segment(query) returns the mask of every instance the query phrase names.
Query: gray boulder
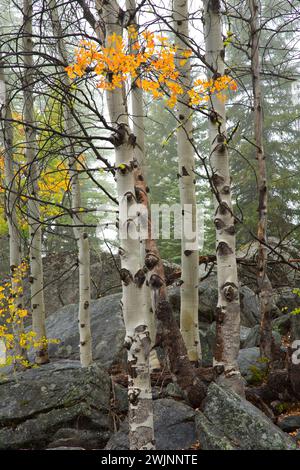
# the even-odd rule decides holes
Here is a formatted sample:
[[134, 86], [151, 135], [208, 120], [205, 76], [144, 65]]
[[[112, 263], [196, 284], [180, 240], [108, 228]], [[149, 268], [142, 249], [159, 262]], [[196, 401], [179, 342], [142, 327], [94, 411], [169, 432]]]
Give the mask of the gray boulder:
[[300, 307], [300, 298], [297, 294], [293, 293], [293, 289], [290, 287], [283, 287], [281, 288], [277, 288], [275, 292], [275, 301], [277, 306], [280, 311], [281, 315], [282, 314]]
[[[77, 258], [77, 252], [66, 252], [51, 254], [43, 258], [44, 283], [45, 287], [44, 291], [47, 316], [51, 315], [64, 306], [79, 302], [79, 285]], [[90, 258], [91, 284], [91, 298], [96, 299], [102, 296], [112, 294], [121, 291], [121, 285], [119, 273], [120, 261], [118, 256], [114, 257], [109, 253], [105, 252], [100, 253], [92, 250]], [[25, 279], [24, 288], [24, 295], [26, 306], [30, 306], [30, 284], [28, 279]]]
[[[216, 322], [214, 322], [204, 331], [200, 329], [200, 337], [202, 352], [202, 365], [205, 367], [209, 367], [213, 365], [213, 352], [215, 347], [216, 335]], [[241, 326], [240, 331], [240, 344], [242, 348], [245, 341], [251, 331], [251, 329], [247, 327]]]
[[292, 432], [298, 430], [300, 430], [300, 414], [292, 414], [290, 415], [282, 416], [278, 418], [277, 424], [283, 431], [288, 432]]
[[200, 445], [202, 450], [227, 450], [231, 449], [252, 450], [289, 450], [296, 449], [296, 444], [294, 440], [280, 429], [257, 408], [240, 396], [231, 391], [225, 389], [214, 383], [212, 383], [209, 387], [207, 396], [203, 404], [203, 412], [196, 412], [196, 430]]
[[[114, 294], [91, 302], [91, 327], [93, 339], [93, 358], [103, 366], [107, 368], [111, 367], [115, 362], [126, 362], [126, 353], [123, 347], [125, 332], [120, 305], [121, 294]], [[60, 309], [54, 314], [47, 318], [46, 323], [46, 327], [48, 338], [52, 338], [60, 340], [59, 344], [50, 344], [49, 349], [50, 357], [68, 359], [79, 359], [79, 337], [77, 317], [78, 315], [78, 304], [71, 304]]]
[[[211, 274], [209, 277], [199, 283], [199, 322], [205, 322], [212, 323], [215, 319], [215, 314], [218, 298], [217, 278], [215, 274]], [[258, 298], [254, 292], [246, 286], [242, 286], [240, 289], [241, 317], [241, 325], [247, 327], [252, 327], [260, 322], [260, 314]], [[180, 303], [180, 286], [173, 286], [168, 289], [169, 299], [176, 317], [179, 321]]]
[[260, 312], [259, 301], [257, 295], [248, 287], [244, 285], [240, 289], [240, 294], [241, 316], [241, 325], [246, 327], [250, 327], [250, 328], [254, 326], [260, 322]]
[[[260, 344], [260, 325], [255, 325], [249, 332], [246, 338], [243, 343], [243, 348], [251, 348], [258, 347]], [[278, 331], [273, 331], [272, 333], [274, 342], [277, 346], [281, 344], [281, 336]]]
[[248, 382], [254, 382], [259, 381], [259, 377], [263, 377], [264, 372], [267, 370], [267, 363], [260, 360], [260, 350], [256, 347], [251, 347], [253, 348], [241, 349], [239, 352], [238, 359], [238, 363], [242, 376], [244, 376]]
[[296, 314], [288, 313], [274, 319], [272, 323], [274, 331], [278, 331], [281, 335], [285, 335], [290, 332], [291, 334], [291, 340], [295, 340], [300, 338], [300, 314]]
[[39, 368], [34, 368], [17, 374], [0, 382], [0, 449], [40, 449], [48, 446], [52, 447], [51, 442], [59, 439], [58, 431], [66, 428], [65, 438], [69, 444], [79, 443], [79, 433], [87, 437], [84, 442], [89, 449], [91, 445], [97, 448], [103, 448], [111, 434], [110, 405], [110, 396], [111, 384], [109, 375], [97, 365], [82, 369], [78, 361], [62, 361], [58, 363], [51, 363]]
[[[154, 425], [157, 450], [173, 450], [186, 449], [196, 442], [195, 425], [194, 419], [196, 414], [193, 409], [184, 403], [172, 400], [172, 399], [165, 398], [154, 401]], [[129, 446], [128, 437], [128, 422], [126, 419], [122, 424], [118, 432], [113, 435], [107, 444], [106, 450], [128, 450]]]

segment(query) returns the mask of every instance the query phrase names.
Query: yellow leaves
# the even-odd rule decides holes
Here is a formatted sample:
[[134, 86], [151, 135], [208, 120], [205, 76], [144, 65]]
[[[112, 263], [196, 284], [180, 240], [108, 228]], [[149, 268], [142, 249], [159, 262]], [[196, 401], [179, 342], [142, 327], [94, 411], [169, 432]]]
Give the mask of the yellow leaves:
[[221, 101], [226, 101], [226, 96], [224, 92], [229, 89], [233, 91], [237, 91], [237, 85], [236, 81], [226, 74], [215, 79], [205, 80], [199, 79], [195, 80], [192, 89], [187, 91], [190, 98], [190, 104], [194, 106], [200, 105], [204, 102], [208, 101], [213, 94]]
[[131, 25], [127, 28], [128, 36], [131, 39], [137, 39], [138, 35], [137, 29], [135, 25]]
[[187, 59], [191, 57], [192, 53], [192, 52], [189, 48], [188, 50], [184, 50], [181, 54], [183, 57], [187, 58]]
[[[112, 91], [122, 87], [127, 80], [136, 80], [136, 85], [152, 95], [155, 100], [167, 95], [166, 105], [172, 108], [176, 105], [178, 98], [184, 91], [180, 84], [180, 75], [176, 65], [175, 57], [178, 52], [177, 47], [170, 44], [168, 38], [161, 35], [156, 35], [152, 32], [147, 30], [141, 33], [138, 40], [138, 33], [136, 27], [132, 25], [128, 27], [128, 37], [131, 42], [131, 50], [128, 51], [122, 37], [115, 34], [108, 37], [107, 44], [98, 50], [96, 44], [91, 41], [82, 41], [75, 53], [75, 63], [65, 68], [71, 79], [83, 76], [89, 66], [98, 77], [97, 88]], [[230, 77], [225, 75], [213, 80], [205, 80], [199, 79], [195, 81], [193, 87], [187, 91], [191, 105], [197, 106], [208, 101], [212, 95], [216, 95], [220, 100], [226, 100], [224, 90], [230, 89], [235, 91], [237, 87], [236, 82]], [[188, 49], [179, 52], [179, 65], [184, 66], [192, 55], [192, 51]]]
[[[19, 347], [27, 350], [31, 348], [37, 348], [46, 344], [60, 342], [55, 339], [48, 340], [42, 337], [38, 342], [36, 338], [37, 334], [33, 331], [22, 331], [22, 329], [14, 328], [15, 325], [21, 325], [24, 318], [28, 316], [29, 312], [21, 306], [22, 303], [21, 298], [23, 291], [22, 284], [23, 280], [27, 273], [28, 269], [28, 263], [24, 261], [14, 269], [10, 282], [3, 283], [0, 287], [0, 314], [1, 318], [0, 333], [0, 338], [4, 343], [6, 350], [14, 352]], [[16, 363], [24, 365], [25, 367], [30, 366], [29, 362], [24, 360], [22, 356], [13, 353], [9, 355], [1, 366]]]

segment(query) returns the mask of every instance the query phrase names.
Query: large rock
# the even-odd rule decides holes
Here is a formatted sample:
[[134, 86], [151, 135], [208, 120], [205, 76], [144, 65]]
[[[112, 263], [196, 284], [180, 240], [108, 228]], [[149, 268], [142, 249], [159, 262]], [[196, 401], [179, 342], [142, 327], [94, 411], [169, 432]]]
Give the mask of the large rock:
[[300, 430], [300, 414], [289, 414], [291, 415], [281, 416], [278, 420], [277, 425], [284, 431], [289, 432], [293, 432], [297, 430]]
[[[173, 450], [186, 449], [196, 442], [195, 425], [194, 421], [195, 413], [193, 409], [186, 404], [166, 398], [160, 399], [154, 401], [154, 423], [156, 446], [156, 450]], [[122, 424], [119, 431], [113, 435], [107, 444], [106, 449], [111, 450], [125, 450], [129, 449], [128, 432], [128, 422], [126, 419]]]
[[[212, 323], [215, 319], [215, 314], [218, 298], [217, 278], [215, 274], [211, 274], [209, 277], [199, 283], [199, 322], [204, 322]], [[260, 322], [260, 314], [258, 298], [254, 292], [246, 286], [242, 286], [240, 289], [241, 317], [241, 325], [247, 327], [252, 327]], [[169, 299], [176, 317], [179, 321], [180, 303], [180, 286], [173, 286], [168, 289]]]
[[[76, 252], [64, 252], [48, 255], [43, 259], [44, 281], [45, 288], [44, 293], [45, 297], [46, 313], [48, 317], [62, 307], [69, 304], [78, 303], [79, 299], [79, 290], [78, 286], [79, 282], [77, 260], [77, 256]], [[114, 257], [108, 252], [99, 253], [92, 250], [90, 260], [91, 282], [91, 298], [96, 299], [104, 295], [112, 294], [121, 291], [121, 283], [118, 269], [120, 265], [119, 257]], [[24, 295], [26, 302], [26, 306], [30, 306], [30, 284], [26, 278], [24, 288]]]
[[263, 413], [249, 402], [233, 392], [225, 389], [214, 383], [212, 383], [209, 387], [207, 396], [203, 404], [203, 412], [196, 412], [196, 423], [197, 435], [200, 442], [201, 449], [205, 450], [230, 449], [253, 450], [285, 450], [296, 449], [296, 445], [295, 441], [281, 430]]
[[260, 358], [260, 351], [258, 347], [251, 347], [253, 348], [241, 349], [239, 352], [238, 359], [238, 363], [242, 376], [244, 376], [248, 382], [259, 382], [264, 376], [265, 371], [267, 370], [267, 366], [266, 362], [262, 361]]
[[[64, 435], [69, 444], [80, 443], [82, 448], [84, 443], [88, 449], [92, 446], [103, 448], [111, 434], [110, 405], [110, 396], [111, 384], [109, 375], [97, 365], [82, 369], [77, 361], [60, 361], [62, 362], [49, 364], [23, 372], [0, 382], [0, 449], [39, 449], [44, 448]], [[85, 437], [80, 442], [80, 435]], [[65, 428], [65, 435], [61, 430]]]
[[241, 325], [247, 327], [252, 327], [260, 322], [260, 309], [258, 296], [248, 287], [245, 285], [240, 288], [240, 294], [241, 316]]
[[292, 341], [300, 338], [300, 314], [287, 313], [277, 318], [272, 321], [272, 327], [274, 331], [278, 331], [281, 335], [285, 335], [288, 333], [290, 333]]
[[[260, 325], [255, 325], [249, 332], [246, 338], [243, 343], [243, 348], [249, 348], [258, 347], [260, 344]], [[274, 342], [277, 346], [281, 344], [281, 336], [278, 331], [273, 331], [272, 334]]]
[[[91, 302], [91, 328], [93, 340], [93, 358], [103, 366], [107, 368], [111, 367], [114, 363], [123, 363], [126, 359], [126, 353], [123, 346], [125, 332], [120, 305], [121, 294], [114, 294]], [[46, 326], [48, 338], [52, 338], [60, 340], [59, 344], [50, 344], [49, 351], [51, 357], [68, 359], [79, 359], [79, 336], [77, 316], [78, 316], [78, 304], [71, 304], [60, 309], [54, 314], [47, 318], [46, 322]]]
[[[205, 367], [209, 367], [213, 365], [213, 354], [215, 346], [216, 338], [216, 322], [214, 322], [204, 331], [200, 329], [200, 336], [202, 355], [202, 365]], [[241, 326], [240, 331], [240, 344], [243, 348], [244, 343], [248, 336], [251, 331], [251, 328]]]

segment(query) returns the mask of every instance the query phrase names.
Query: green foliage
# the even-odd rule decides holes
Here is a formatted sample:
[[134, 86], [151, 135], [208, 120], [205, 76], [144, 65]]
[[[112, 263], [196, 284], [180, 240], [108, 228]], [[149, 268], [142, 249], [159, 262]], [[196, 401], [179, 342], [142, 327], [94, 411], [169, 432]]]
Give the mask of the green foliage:
[[249, 379], [248, 380], [249, 383], [253, 385], [258, 385], [264, 382], [268, 376], [268, 369], [261, 369], [258, 367], [254, 365], [251, 365], [249, 368], [252, 374], [251, 378]]

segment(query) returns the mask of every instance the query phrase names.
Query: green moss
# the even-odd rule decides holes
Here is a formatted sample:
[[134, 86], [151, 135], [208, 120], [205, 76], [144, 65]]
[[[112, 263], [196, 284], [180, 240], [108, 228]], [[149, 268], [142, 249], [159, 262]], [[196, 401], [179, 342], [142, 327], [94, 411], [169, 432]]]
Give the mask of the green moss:
[[253, 365], [249, 367], [249, 368], [252, 374], [252, 376], [248, 380], [249, 384], [256, 385], [258, 385], [262, 383], [267, 378], [268, 374], [268, 370], [267, 368], [263, 370], [254, 365]]

